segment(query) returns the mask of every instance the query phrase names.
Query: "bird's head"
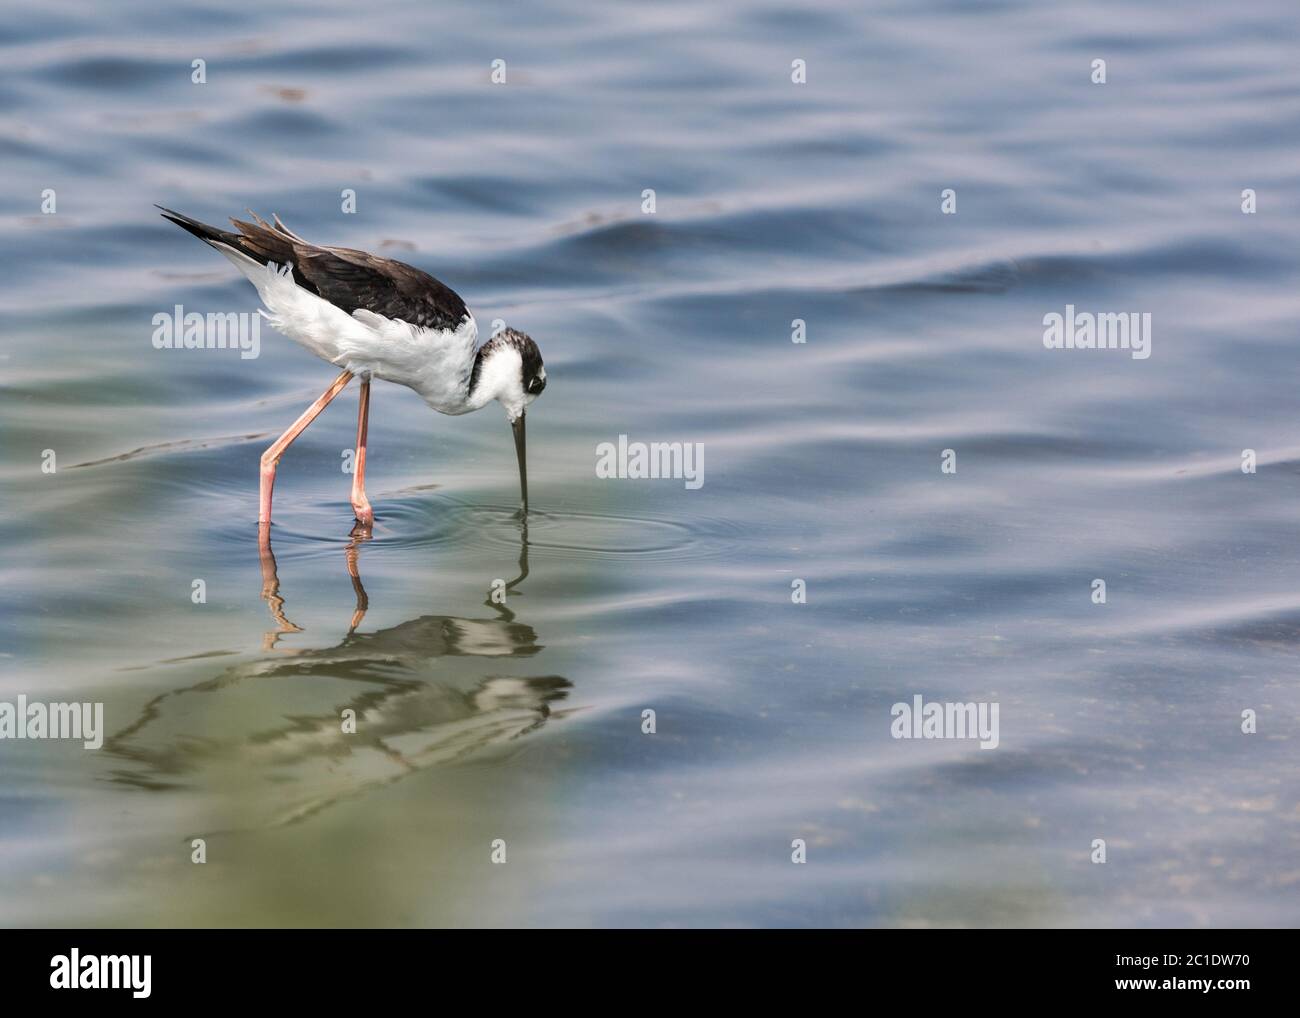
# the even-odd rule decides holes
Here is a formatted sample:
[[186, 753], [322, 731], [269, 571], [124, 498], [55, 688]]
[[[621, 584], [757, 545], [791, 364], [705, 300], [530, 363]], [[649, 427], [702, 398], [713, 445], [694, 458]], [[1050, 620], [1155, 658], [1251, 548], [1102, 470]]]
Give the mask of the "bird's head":
[[528, 407], [546, 387], [546, 374], [539, 348], [529, 336], [513, 329], [506, 328], [486, 342], [479, 352], [474, 389], [477, 397], [474, 401], [478, 406], [494, 398], [502, 404], [512, 424], [522, 417]]
[[492, 399], [499, 401], [505, 409], [514, 434], [521, 484], [522, 511], [526, 517], [528, 505], [527, 484], [525, 415], [527, 409], [546, 387], [546, 374], [539, 348], [529, 336], [507, 327], [486, 342], [478, 354], [471, 397], [474, 403], [481, 406]]

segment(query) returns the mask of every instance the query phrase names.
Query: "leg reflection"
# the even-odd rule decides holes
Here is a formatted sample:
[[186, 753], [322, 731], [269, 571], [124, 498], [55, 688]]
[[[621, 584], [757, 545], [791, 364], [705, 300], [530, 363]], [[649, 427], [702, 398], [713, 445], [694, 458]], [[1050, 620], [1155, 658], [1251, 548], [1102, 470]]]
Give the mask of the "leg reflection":
[[289, 620], [284, 611], [284, 600], [280, 593], [280, 586], [276, 561], [270, 544], [270, 523], [259, 524], [259, 553], [262, 581], [261, 598], [266, 601], [273, 620], [278, 628], [267, 632], [263, 639], [263, 650], [274, 650], [277, 642], [284, 633], [301, 632], [301, 628]]
[[369, 606], [368, 596], [362, 583], [359, 572], [359, 545], [371, 539], [371, 532], [368, 527], [363, 528], [358, 525], [353, 531], [349, 543], [345, 549], [345, 557], [349, 574], [356, 598], [356, 605], [348, 630], [348, 636], [352, 635], [364, 617]]

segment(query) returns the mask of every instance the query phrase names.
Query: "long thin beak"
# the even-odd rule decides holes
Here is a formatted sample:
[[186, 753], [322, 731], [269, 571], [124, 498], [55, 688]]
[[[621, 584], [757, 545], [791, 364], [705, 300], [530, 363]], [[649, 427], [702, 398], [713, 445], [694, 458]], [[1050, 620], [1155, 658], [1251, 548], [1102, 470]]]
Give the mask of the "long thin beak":
[[512, 423], [520, 477], [522, 505], [522, 513], [526, 516], [528, 509], [527, 471], [526, 454], [526, 437], [525, 416], [522, 412], [519, 417]]

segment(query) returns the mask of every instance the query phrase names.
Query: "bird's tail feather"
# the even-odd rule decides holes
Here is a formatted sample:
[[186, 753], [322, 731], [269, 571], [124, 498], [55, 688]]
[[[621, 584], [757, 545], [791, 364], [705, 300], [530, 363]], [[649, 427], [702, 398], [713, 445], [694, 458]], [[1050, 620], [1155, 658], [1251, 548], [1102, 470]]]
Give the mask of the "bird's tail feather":
[[166, 219], [207, 243], [220, 243], [238, 248], [238, 238], [235, 234], [210, 226], [183, 214], [159, 205], [155, 205]]
[[294, 243], [305, 243], [282, 224], [277, 216], [274, 227], [249, 210], [256, 223], [231, 219], [239, 233], [210, 226], [181, 213], [156, 205], [162, 213], [163, 217], [226, 254], [233, 251], [264, 265], [275, 263], [284, 266], [294, 266], [296, 262]]

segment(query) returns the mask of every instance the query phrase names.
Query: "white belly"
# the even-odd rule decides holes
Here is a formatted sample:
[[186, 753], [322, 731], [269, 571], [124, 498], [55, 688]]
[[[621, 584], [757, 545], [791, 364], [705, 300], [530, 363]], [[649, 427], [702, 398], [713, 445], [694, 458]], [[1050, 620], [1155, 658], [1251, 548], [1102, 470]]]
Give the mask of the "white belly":
[[271, 326], [324, 360], [361, 377], [384, 380], [414, 388], [434, 410], [451, 414], [466, 413], [469, 381], [477, 342], [477, 325], [469, 313], [455, 330], [423, 329], [361, 309], [350, 314], [298, 285], [289, 269], [261, 265], [238, 252], [222, 250], [256, 286], [265, 308], [263, 314]]

